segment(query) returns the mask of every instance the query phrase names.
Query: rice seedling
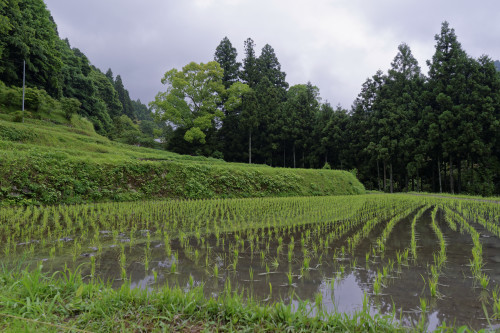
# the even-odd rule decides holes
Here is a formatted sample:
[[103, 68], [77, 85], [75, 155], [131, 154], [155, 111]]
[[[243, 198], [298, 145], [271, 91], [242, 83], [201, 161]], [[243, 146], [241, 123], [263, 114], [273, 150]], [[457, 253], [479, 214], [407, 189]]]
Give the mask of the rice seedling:
[[379, 295], [381, 291], [382, 285], [382, 276], [378, 270], [377, 275], [373, 283], [373, 291], [375, 295]]
[[498, 286], [497, 286], [493, 289], [492, 293], [493, 309], [493, 317], [497, 319], [500, 319], [500, 290]]
[[303, 265], [302, 266], [304, 270], [308, 270], [310, 267], [310, 258], [308, 257], [304, 257], [303, 261]]
[[487, 275], [483, 273], [484, 274], [481, 274], [480, 280], [480, 284], [483, 289], [487, 289], [488, 285], [489, 285], [490, 279]]
[[279, 266], [279, 261], [277, 257], [275, 258], [274, 258], [271, 264], [272, 267], [276, 270]]
[[96, 264], [96, 260], [95, 256], [91, 256], [91, 274], [90, 272], [92, 280], [94, 279], [95, 275]]
[[288, 285], [291, 286], [293, 283], [293, 277], [292, 272], [290, 269], [289, 272], [287, 274]]
[[216, 279], [218, 278], [219, 274], [219, 269], [217, 264], [216, 262], [213, 268], [213, 274]]

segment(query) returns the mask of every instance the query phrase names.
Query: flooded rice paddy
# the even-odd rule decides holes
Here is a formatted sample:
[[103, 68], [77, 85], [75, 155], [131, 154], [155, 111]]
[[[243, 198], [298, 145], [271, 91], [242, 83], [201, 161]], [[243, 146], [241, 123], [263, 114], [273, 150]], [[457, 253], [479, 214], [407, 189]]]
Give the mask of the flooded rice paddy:
[[499, 210], [498, 204], [405, 196], [371, 196], [353, 197], [260, 199], [217, 200], [176, 202], [149, 202], [141, 204], [108, 204], [3, 210], [0, 221], [9, 219], [10, 227], [3, 227], [3, 263], [7, 265], [43, 263], [44, 270], [51, 272], [65, 268], [80, 269], [87, 280], [101, 279], [118, 288], [126, 281], [134, 288], [149, 289], [152, 293], [157, 287], [178, 285], [187, 289], [202, 285], [206, 295], [215, 297], [229, 288], [248, 297], [268, 304], [278, 301], [297, 307], [306, 300], [312, 316], [319, 311], [351, 314], [361, 310], [393, 316], [404, 326], [413, 327], [421, 325], [430, 331], [444, 324], [474, 328], [499, 328], [500, 304], [500, 265]]

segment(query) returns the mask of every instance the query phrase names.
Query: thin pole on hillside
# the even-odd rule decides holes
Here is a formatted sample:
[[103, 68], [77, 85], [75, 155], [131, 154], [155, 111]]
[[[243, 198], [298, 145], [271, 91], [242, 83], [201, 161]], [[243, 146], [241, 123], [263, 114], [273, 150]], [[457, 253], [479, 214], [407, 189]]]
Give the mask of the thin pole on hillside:
[[22, 122], [24, 122], [24, 108], [25, 90], [25, 60], [23, 60], [23, 87], [22, 104]]

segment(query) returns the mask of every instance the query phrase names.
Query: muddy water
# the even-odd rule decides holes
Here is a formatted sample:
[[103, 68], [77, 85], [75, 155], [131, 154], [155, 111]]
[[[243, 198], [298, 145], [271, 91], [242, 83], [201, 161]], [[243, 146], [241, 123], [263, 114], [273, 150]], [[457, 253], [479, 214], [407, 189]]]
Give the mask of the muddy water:
[[[46, 260], [44, 267], [48, 270], [62, 269], [63, 262], [74, 268], [80, 265], [85, 276], [90, 274], [90, 257], [95, 256], [97, 276], [117, 287], [123, 284], [121, 258], [125, 254], [124, 269], [132, 287], [153, 289], [166, 284], [190, 288], [190, 280], [196, 285], [203, 285], [206, 294], [216, 296], [230, 283], [233, 290], [243, 291], [245, 296], [265, 302], [282, 301], [296, 305], [298, 300], [309, 301], [312, 315], [315, 311], [314, 301], [321, 296], [323, 310], [329, 312], [353, 313], [362, 309], [365, 295], [369, 297], [369, 308], [371, 313], [392, 314], [405, 326], [413, 327], [423, 319], [428, 330], [433, 330], [444, 324], [460, 326], [467, 325], [474, 329], [489, 327], [481, 302], [490, 302], [486, 306], [491, 315], [491, 290], [497, 286], [500, 278], [500, 240], [478, 225], [473, 225], [480, 233], [483, 246], [484, 271], [491, 278], [488, 291], [478, 287], [471, 275], [469, 261], [472, 257], [472, 240], [468, 234], [451, 230], [439, 212], [437, 217], [447, 245], [446, 250], [447, 260], [439, 276], [438, 297], [431, 297], [428, 282], [434, 258], [439, 252], [439, 241], [431, 227], [430, 209], [418, 219], [416, 226], [417, 258], [412, 258], [410, 249], [412, 216], [399, 221], [386, 241], [383, 253], [376, 252], [376, 241], [386, 225], [381, 223], [349, 254], [347, 238], [357, 232], [355, 228], [330, 241], [328, 246], [324, 246], [326, 235], [335, 229], [336, 224], [326, 225], [319, 231], [315, 225], [304, 226], [290, 230], [258, 230], [252, 233], [232, 234], [210, 235], [203, 238], [190, 237], [184, 244], [178, 239], [171, 240], [169, 253], [163, 241], [153, 235], [148, 246], [143, 232], [136, 236], [131, 247], [129, 238], [125, 233], [114, 237], [109, 233], [102, 233], [99, 248], [94, 244], [87, 244], [76, 250], [68, 239], [50, 259], [49, 252], [35, 254], [31, 261]], [[379, 293], [375, 292], [374, 283], [376, 276], [385, 269], [387, 274], [382, 280], [382, 287]], [[398, 263], [396, 253], [404, 253], [406, 249], [410, 255]], [[423, 315], [421, 309], [421, 299], [427, 303], [427, 313]], [[294, 246], [289, 261], [289, 246], [293, 236]]]

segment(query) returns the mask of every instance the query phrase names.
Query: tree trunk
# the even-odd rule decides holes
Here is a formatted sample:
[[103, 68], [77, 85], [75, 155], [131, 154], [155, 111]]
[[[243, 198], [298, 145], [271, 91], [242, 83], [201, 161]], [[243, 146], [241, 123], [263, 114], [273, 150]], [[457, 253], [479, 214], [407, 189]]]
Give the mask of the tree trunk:
[[418, 184], [419, 180], [419, 171], [417, 167], [416, 172], [416, 176], [417, 188], [417, 192], [420, 192], [419, 187], [419, 182]]
[[461, 159], [458, 163], [458, 192], [456, 193], [460, 194], [461, 192], [461, 188], [462, 176], [461, 178], [462, 170], [462, 162]]
[[450, 170], [449, 169], [450, 177], [450, 193], [453, 194], [454, 194], [454, 184], [453, 171], [453, 167], [452, 158], [450, 154], [449, 160]]
[[303, 168], [305, 168], [305, 153], [303, 149], [302, 167]]
[[415, 191], [414, 176], [411, 177], [412, 188], [412, 192], [414, 192]]
[[285, 143], [283, 146], [283, 167], [286, 167], [286, 161], [285, 163], [286, 159], [286, 154]]
[[252, 133], [250, 129], [249, 134], [249, 164], [252, 164]]
[[296, 161], [295, 146], [295, 142], [293, 145], [293, 168], [296, 168]]
[[437, 192], [436, 187], [435, 170], [434, 168], [430, 168], [432, 169], [432, 190], [433, 192]]
[[381, 191], [380, 175], [379, 165], [379, 161], [377, 158], [377, 178], [378, 190]]
[[393, 193], [393, 174], [392, 163], [390, 163], [390, 193]]
[[383, 192], [387, 191], [386, 190], [386, 178], [387, 180], [386, 173], [386, 163], [384, 160], [383, 167], [383, 175], [384, 173], [383, 177], [384, 175], [383, 184]]
[[443, 164], [443, 180], [442, 178], [443, 184], [443, 189], [446, 189], [448, 186], [448, 184], [446, 183], [448, 175], [448, 166], [446, 162], [442, 162]]
[[438, 176], [439, 188], [439, 192], [442, 193], [442, 183], [441, 178], [440, 163], [440, 159], [438, 156], [437, 165]]

